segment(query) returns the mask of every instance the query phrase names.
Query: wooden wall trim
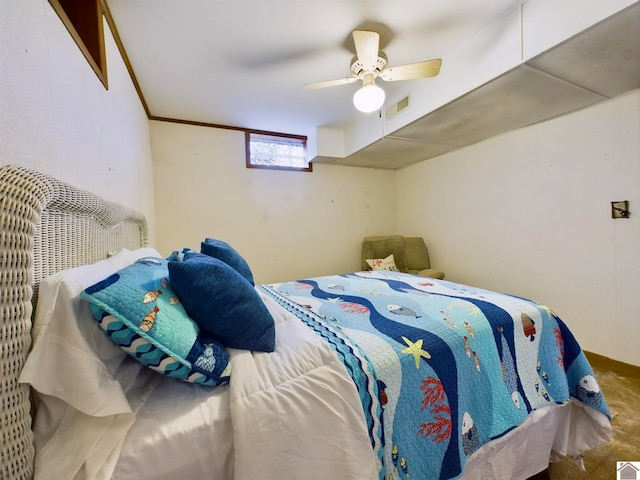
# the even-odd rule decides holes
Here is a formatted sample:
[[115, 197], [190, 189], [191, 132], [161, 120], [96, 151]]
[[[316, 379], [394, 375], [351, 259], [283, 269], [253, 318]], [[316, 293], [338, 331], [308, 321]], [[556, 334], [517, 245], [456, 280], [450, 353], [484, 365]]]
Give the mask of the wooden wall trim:
[[104, 16], [111, 31], [116, 45], [125, 65], [146, 114], [148, 118], [151, 116], [150, 111], [130, 61], [123, 44], [113, 17], [108, 6], [107, 0], [100, 0], [103, 10]]
[[174, 123], [197, 126], [222, 129], [233, 130], [248, 133], [252, 133], [273, 136], [278, 136], [290, 138], [295, 138], [307, 141], [307, 136], [291, 134], [280, 132], [275, 132], [228, 125], [217, 124], [204, 122], [179, 119], [150, 115], [148, 120], [153, 120]]
[[[102, 0], [95, 0], [91, 3], [82, 2], [77, 4], [65, 2], [65, 7], [57, 0], [48, 0], [50, 4], [81, 51], [89, 64], [107, 91], [108, 89], [108, 82], [104, 36], [102, 17]], [[93, 36], [97, 27], [97, 39]]]
[[151, 113], [139, 83], [119, 33], [114, 19], [110, 11], [107, 0], [98, 0], [101, 4], [104, 16], [111, 31], [115, 42], [141, 102], [148, 119], [152, 120], [215, 128], [262, 134], [276, 136], [283, 136], [308, 139], [307, 137], [279, 132], [265, 131], [234, 126], [187, 120], [178, 119], [156, 116]]
[[600, 365], [618, 373], [635, 377], [640, 378], [640, 366], [629, 364], [598, 354], [592, 352], [584, 351], [585, 355], [591, 364]]

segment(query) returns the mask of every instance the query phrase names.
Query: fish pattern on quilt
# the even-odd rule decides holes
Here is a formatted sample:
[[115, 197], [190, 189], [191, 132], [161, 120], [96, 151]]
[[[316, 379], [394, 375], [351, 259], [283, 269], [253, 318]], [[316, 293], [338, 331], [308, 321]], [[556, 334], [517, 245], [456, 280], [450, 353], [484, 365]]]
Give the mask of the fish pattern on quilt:
[[489, 441], [501, 437], [522, 423], [531, 411], [552, 404], [565, 404], [573, 397], [609, 416], [609, 411], [591, 368], [579, 345], [564, 323], [548, 308], [529, 300], [440, 280], [394, 272], [377, 271], [320, 277], [258, 287], [282, 306], [293, 313], [329, 343], [344, 363], [359, 392], [373, 448], [380, 462], [380, 479], [425, 478], [453, 479], [461, 475], [468, 457]]

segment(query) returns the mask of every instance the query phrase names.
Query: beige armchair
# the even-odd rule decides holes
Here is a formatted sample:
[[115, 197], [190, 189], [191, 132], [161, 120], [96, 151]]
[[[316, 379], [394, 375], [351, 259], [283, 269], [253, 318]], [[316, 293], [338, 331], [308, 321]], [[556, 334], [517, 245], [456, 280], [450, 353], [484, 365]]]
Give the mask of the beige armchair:
[[428, 251], [425, 243], [422, 237], [405, 237], [398, 235], [392, 235], [388, 236], [369, 236], [364, 238], [362, 243], [361, 258], [361, 265], [363, 270], [372, 270], [366, 260], [369, 259], [384, 259], [393, 253], [396, 266], [399, 271], [432, 278], [442, 279], [446, 275], [443, 271], [432, 269], [430, 265]]

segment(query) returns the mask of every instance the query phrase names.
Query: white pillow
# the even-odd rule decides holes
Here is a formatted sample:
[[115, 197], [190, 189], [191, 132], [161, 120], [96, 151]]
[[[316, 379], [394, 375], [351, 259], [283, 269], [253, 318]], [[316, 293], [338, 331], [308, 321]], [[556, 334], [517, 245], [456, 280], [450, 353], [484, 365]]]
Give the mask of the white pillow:
[[155, 249], [147, 247], [132, 251], [124, 249], [108, 259], [92, 264], [61, 271], [42, 280], [40, 284], [38, 302], [32, 333], [33, 345], [20, 376], [20, 382], [29, 384], [40, 393], [58, 398], [85, 414], [97, 417], [130, 412], [131, 408], [123, 392], [121, 382], [138, 372], [119, 371], [120, 382], [114, 376], [126, 357], [125, 353], [106, 336], [93, 317], [88, 304], [80, 300], [79, 295], [84, 289], [142, 258], [148, 256], [161, 256]]
[[394, 255], [390, 254], [389, 256], [383, 259], [365, 259], [370, 268], [375, 271], [380, 270], [395, 271], [395, 272], [399, 271], [395, 263]]

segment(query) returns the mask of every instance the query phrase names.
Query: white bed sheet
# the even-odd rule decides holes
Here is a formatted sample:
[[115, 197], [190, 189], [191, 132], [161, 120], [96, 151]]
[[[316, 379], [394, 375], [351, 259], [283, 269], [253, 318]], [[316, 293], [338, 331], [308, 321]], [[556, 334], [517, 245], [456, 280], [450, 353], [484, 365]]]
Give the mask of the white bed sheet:
[[136, 421], [125, 439], [120, 457], [111, 479], [138, 479], [143, 477], [158, 480], [168, 480], [197, 478], [234, 479], [233, 432], [229, 407], [229, 386], [218, 387], [212, 392], [201, 387], [166, 377], [161, 379], [154, 391], [136, 416]]
[[[211, 396], [199, 387], [193, 387], [177, 381], [161, 382], [138, 415], [122, 449], [122, 453], [113, 475], [113, 480], [128, 480], [140, 478], [142, 474], [158, 480], [181, 478], [212, 478], [218, 480], [234, 480], [234, 451], [232, 442], [233, 428], [229, 411], [229, 389], [225, 387], [217, 390]], [[503, 437], [484, 446], [471, 456], [460, 479], [465, 480], [508, 478], [514, 480], [529, 478], [547, 467], [550, 459], [557, 460], [566, 457], [573, 457], [611, 439], [611, 431], [608, 419], [601, 413], [583, 406], [578, 400], [567, 404], [550, 406], [533, 412], [522, 425]], [[284, 478], [271, 476], [263, 470], [258, 478], [262, 480]], [[185, 444], [199, 446], [185, 450]], [[576, 424], [583, 426], [579, 431], [575, 429]], [[307, 475], [310, 479], [319, 477]]]
[[[572, 458], [611, 439], [611, 426], [608, 418], [602, 413], [585, 406], [575, 399], [564, 405], [554, 405], [533, 411], [521, 425], [504, 436], [483, 446], [470, 457], [460, 479], [465, 480], [488, 479], [497, 479], [524, 480], [547, 468], [550, 460], [558, 460], [567, 456]], [[576, 424], [580, 426], [579, 432], [576, 428]]]
[[108, 259], [93, 264], [66, 270], [43, 279], [40, 285], [38, 306], [32, 331], [33, 345], [20, 376], [20, 382], [31, 384], [37, 393], [35, 400], [37, 411], [33, 426], [35, 451], [34, 479], [109, 478], [127, 432], [134, 421], [137, 410], [143, 405], [157, 380], [157, 375], [150, 375], [142, 365], [129, 357], [106, 337], [91, 314], [88, 304], [79, 301], [79, 294], [85, 288], [143, 257], [159, 255], [153, 248], [144, 248], [133, 251], [124, 249]]

